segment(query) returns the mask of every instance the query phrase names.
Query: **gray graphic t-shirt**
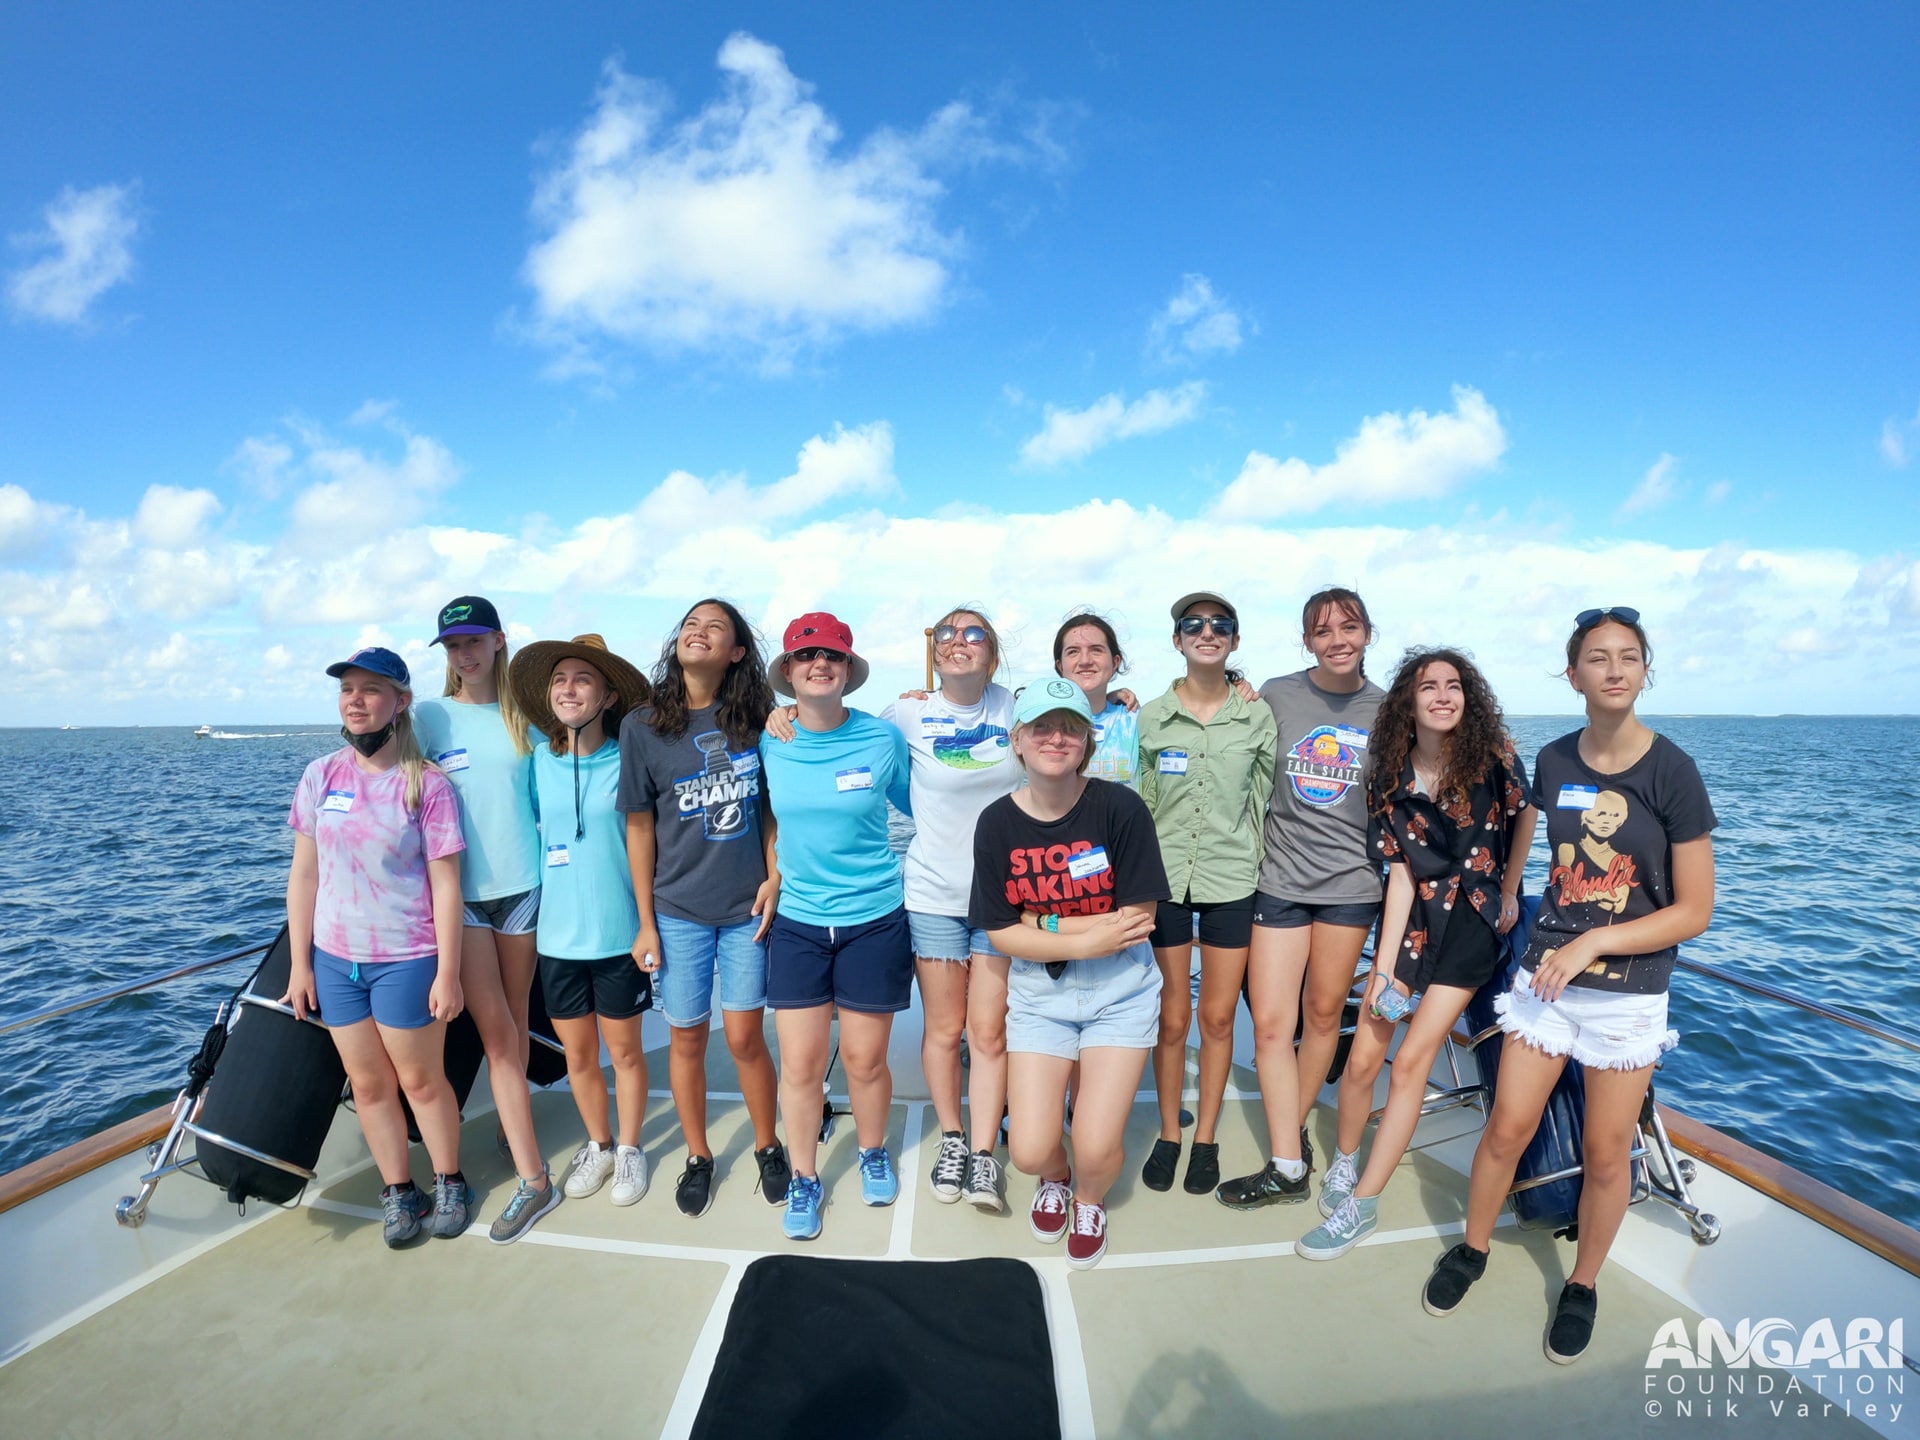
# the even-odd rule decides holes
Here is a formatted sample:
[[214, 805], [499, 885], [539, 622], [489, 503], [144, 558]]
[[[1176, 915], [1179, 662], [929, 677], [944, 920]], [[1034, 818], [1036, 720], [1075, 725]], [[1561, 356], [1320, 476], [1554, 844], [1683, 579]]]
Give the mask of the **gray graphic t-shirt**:
[[760, 803], [762, 775], [757, 747], [731, 750], [716, 723], [715, 706], [690, 711], [687, 729], [678, 740], [666, 740], [653, 728], [651, 708], [640, 709], [623, 720], [620, 738], [621, 772], [616, 806], [623, 812], [651, 811], [655, 818], [656, 856], [653, 899], [659, 912], [694, 923], [721, 927], [750, 919], [755, 895], [766, 877]]
[[1259, 892], [1297, 903], [1344, 904], [1378, 902], [1384, 894], [1380, 868], [1368, 852], [1366, 799], [1370, 733], [1385, 692], [1371, 681], [1349, 695], [1321, 690], [1304, 671], [1267, 681], [1259, 693], [1272, 709], [1279, 733], [1275, 781], [1265, 820], [1263, 860], [1258, 881]]

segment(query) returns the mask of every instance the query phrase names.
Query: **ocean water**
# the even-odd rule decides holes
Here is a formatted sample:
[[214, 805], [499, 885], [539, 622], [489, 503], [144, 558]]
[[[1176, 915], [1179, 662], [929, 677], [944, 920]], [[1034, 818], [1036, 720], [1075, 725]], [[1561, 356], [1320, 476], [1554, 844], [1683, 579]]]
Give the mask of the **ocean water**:
[[[195, 739], [189, 729], [0, 730], [0, 1022], [146, 974], [271, 939], [282, 922], [290, 795], [305, 763], [339, 743], [330, 729], [287, 725]], [[1684, 953], [1833, 1006], [1920, 1030], [1920, 823], [1920, 719], [1881, 717], [1661, 717], [1652, 722], [1696, 758], [1717, 808], [1718, 905], [1712, 929]], [[1677, 971], [1672, 1013], [1683, 1040], [1655, 1081], [1663, 1100], [1912, 1225], [1920, 1226], [1920, 1140], [1910, 1119], [1920, 1105], [1920, 1055], [1773, 1002]], [[0, 1173], [171, 1098], [218, 1003], [247, 976], [247, 963], [0, 1037]], [[1574, 726], [1572, 719], [1527, 717], [1512, 722], [1523, 757]], [[1544, 879], [1544, 832], [1536, 844], [1528, 890]]]

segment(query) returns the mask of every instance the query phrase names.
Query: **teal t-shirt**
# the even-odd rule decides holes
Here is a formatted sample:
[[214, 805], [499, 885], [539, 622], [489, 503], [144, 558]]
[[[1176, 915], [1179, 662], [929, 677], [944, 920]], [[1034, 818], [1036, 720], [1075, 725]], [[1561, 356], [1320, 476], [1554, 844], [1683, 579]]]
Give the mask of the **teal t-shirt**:
[[888, 844], [887, 802], [910, 816], [910, 757], [905, 739], [895, 727], [861, 711], [851, 710], [846, 721], [831, 732], [815, 733], [797, 725], [794, 741], [783, 743], [768, 734], [761, 737], [763, 793], [776, 822], [776, 853], [782, 880], [777, 913], [792, 920], [819, 926], [847, 926], [877, 919], [903, 906], [902, 864]]
[[471, 903], [520, 895], [539, 886], [541, 879], [539, 842], [530, 784], [531, 756], [518, 754], [502, 721], [498, 704], [476, 705], [449, 698], [424, 700], [414, 707], [414, 726], [423, 753], [446, 773], [456, 792], [465, 847], [461, 873], [463, 898]]
[[577, 807], [574, 758], [570, 755], [555, 756], [546, 744], [537, 745], [532, 760], [534, 802], [540, 825], [543, 888], [536, 942], [539, 953], [559, 959], [594, 960], [629, 954], [638, 933], [638, 915], [626, 851], [625, 818], [615, 807], [620, 771], [618, 743], [610, 737], [595, 753], [579, 758]]

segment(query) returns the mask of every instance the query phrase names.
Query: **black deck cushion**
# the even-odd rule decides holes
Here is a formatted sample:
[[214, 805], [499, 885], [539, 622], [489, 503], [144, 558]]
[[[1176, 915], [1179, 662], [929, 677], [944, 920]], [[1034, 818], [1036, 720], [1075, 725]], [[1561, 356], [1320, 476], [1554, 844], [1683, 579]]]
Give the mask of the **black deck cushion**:
[[1054, 1438], [1061, 1430], [1042, 1286], [1033, 1270], [1019, 1261], [992, 1258], [949, 1262], [871, 1261], [771, 1255], [751, 1263], [743, 1275], [692, 1435], [697, 1440], [752, 1436], [767, 1440], [858, 1437], [980, 1437], [982, 1406], [989, 1408], [1000, 1434]]

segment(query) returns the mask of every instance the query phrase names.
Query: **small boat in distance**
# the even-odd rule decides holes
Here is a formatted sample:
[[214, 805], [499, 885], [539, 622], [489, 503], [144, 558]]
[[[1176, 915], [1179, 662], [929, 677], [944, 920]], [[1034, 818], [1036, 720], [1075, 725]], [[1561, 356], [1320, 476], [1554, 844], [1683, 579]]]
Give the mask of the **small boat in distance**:
[[210, 738], [214, 733], [211, 726], [203, 724], [193, 732], [194, 738], [199, 739]]

